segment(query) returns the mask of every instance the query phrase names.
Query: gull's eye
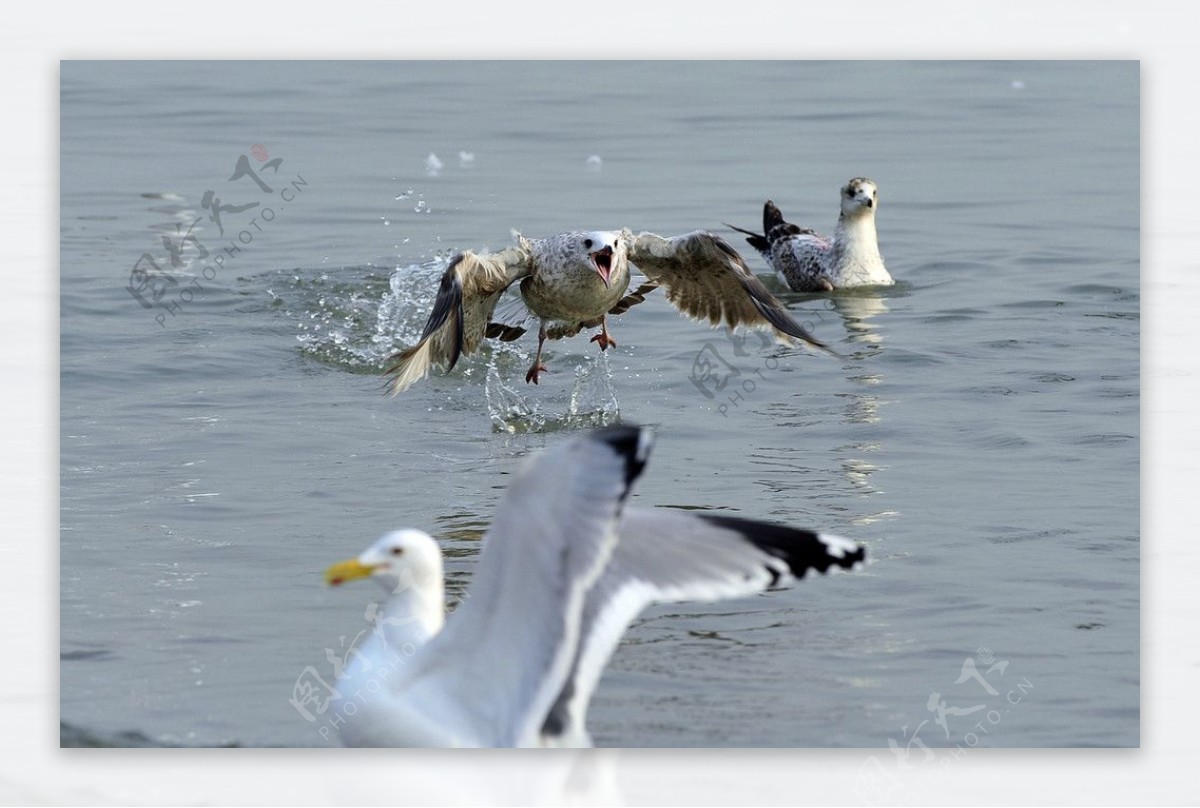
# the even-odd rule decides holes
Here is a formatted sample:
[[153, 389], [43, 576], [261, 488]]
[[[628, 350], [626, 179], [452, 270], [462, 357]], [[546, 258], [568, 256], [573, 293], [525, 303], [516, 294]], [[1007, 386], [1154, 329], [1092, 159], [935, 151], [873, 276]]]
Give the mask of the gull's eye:
[[590, 239], [585, 239], [583, 243], [586, 249], [591, 249], [593, 246], [593, 240], [589, 238]]
[[398, 556], [403, 554], [405, 548], [398, 546], [391, 548], [391, 554], [394, 556]]

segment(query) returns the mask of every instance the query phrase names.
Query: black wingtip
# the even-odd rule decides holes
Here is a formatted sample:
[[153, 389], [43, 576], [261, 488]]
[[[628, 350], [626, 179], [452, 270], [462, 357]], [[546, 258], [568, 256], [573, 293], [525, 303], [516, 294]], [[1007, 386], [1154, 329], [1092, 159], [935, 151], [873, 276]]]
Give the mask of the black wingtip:
[[[850, 569], [866, 560], [865, 546], [835, 535], [742, 518], [703, 514], [698, 517], [729, 530], [737, 531], [747, 541], [785, 562], [794, 578], [802, 578], [810, 568], [824, 574], [832, 568]], [[772, 570], [772, 586], [779, 582], [779, 574]]]
[[772, 295], [758, 278], [748, 271], [740, 277], [742, 285], [757, 310], [778, 331], [803, 341], [836, 357], [840, 355], [823, 342], [819, 340], [791, 317], [786, 308]]
[[594, 430], [590, 435], [591, 439], [608, 445], [624, 458], [626, 491], [642, 472], [648, 460], [653, 443], [653, 433], [649, 428], [630, 425], [614, 425]]
[[442, 276], [435, 302], [421, 337], [422, 341], [429, 338], [453, 316], [454, 320], [453, 348], [446, 372], [453, 370], [463, 350], [464, 330], [463, 291], [462, 284], [457, 271], [458, 265], [465, 259], [465, 254], [459, 253], [451, 261]]
[[747, 236], [746, 240], [752, 247], [760, 252], [769, 252], [770, 244], [765, 235], [761, 235], [749, 230], [724, 222], [725, 226], [735, 231], [743, 234]]

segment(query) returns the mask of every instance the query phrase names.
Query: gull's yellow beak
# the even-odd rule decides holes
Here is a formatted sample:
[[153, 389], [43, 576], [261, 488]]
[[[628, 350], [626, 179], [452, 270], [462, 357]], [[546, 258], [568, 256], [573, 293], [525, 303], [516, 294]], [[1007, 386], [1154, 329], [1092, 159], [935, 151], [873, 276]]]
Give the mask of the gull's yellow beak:
[[333, 564], [325, 572], [325, 581], [328, 585], [336, 586], [348, 581], [369, 577], [377, 567], [376, 565], [367, 565], [354, 558]]

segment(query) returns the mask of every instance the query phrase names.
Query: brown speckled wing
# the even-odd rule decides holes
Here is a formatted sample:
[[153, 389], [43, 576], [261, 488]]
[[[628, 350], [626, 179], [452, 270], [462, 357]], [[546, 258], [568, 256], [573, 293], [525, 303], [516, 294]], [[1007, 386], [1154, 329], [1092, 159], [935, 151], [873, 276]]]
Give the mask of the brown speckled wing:
[[402, 391], [427, 374], [431, 365], [436, 363], [452, 370], [460, 355], [470, 355], [477, 349], [485, 335], [493, 312], [503, 292], [513, 283], [531, 273], [531, 264], [527, 250], [519, 246], [495, 254], [479, 255], [469, 252], [460, 253], [453, 259], [443, 275], [434, 305], [421, 338], [416, 345], [390, 356], [385, 374], [391, 376], [390, 389], [393, 395]]
[[790, 337], [827, 350], [826, 346], [806, 331], [748, 268], [743, 260], [731, 246], [717, 235], [703, 231], [668, 238], [644, 232], [634, 237], [630, 234], [629, 258], [651, 280], [665, 287], [668, 300], [687, 316], [711, 324], [772, 330], [784, 342]]

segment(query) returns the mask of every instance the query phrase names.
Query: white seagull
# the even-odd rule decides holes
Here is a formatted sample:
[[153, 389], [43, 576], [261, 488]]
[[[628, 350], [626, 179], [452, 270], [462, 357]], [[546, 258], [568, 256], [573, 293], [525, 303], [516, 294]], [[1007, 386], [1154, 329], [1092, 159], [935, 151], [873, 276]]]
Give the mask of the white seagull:
[[604, 667], [630, 622], [650, 603], [717, 600], [755, 594], [803, 576], [809, 570], [848, 569], [865, 560], [865, 548], [838, 536], [741, 519], [662, 509], [622, 508], [625, 498], [648, 458], [651, 434], [646, 429], [616, 425], [558, 444], [526, 462], [500, 505], [484, 541], [470, 588], [448, 622], [444, 621], [443, 557], [434, 538], [412, 528], [387, 534], [356, 558], [335, 564], [325, 574], [330, 585], [371, 576], [391, 594], [377, 616], [380, 628], [350, 657], [335, 687], [343, 699], [337, 709], [342, 743], [352, 746], [514, 747], [592, 745], [585, 726], [588, 703]]
[[[419, 343], [390, 357], [386, 373], [392, 376], [391, 393], [398, 393], [425, 376], [434, 362], [452, 369], [461, 354], [472, 355], [486, 336], [508, 341], [521, 337], [535, 321], [539, 324], [537, 353], [525, 381], [537, 383], [539, 374], [547, 370], [540, 359], [545, 340], [574, 336], [584, 328], [600, 327], [593, 339], [603, 351], [617, 343], [608, 332], [606, 315], [623, 313], [659, 285], [665, 287], [668, 300], [690, 318], [732, 328], [739, 326], [772, 331], [780, 341], [790, 342], [794, 338], [820, 348], [826, 347], [796, 322], [746, 265], [736, 251], [717, 235], [701, 231], [669, 238], [643, 232], [635, 236], [629, 229], [618, 231], [572, 232], [541, 239], [528, 239], [517, 234], [515, 246], [493, 254], [459, 253], [443, 274], [434, 305]], [[505, 291], [518, 280], [521, 299], [516, 310], [495, 319], [496, 305]], [[627, 296], [631, 262], [644, 273], [648, 280]]]
[[886, 268], [879, 250], [875, 221], [878, 198], [877, 187], [872, 180], [859, 177], [850, 179], [841, 191], [841, 211], [832, 241], [811, 230], [786, 222], [777, 206], [769, 199], [764, 206], [762, 235], [727, 223], [728, 227], [749, 236], [746, 240], [761, 254], [768, 264], [792, 290], [806, 292], [821, 291], [873, 285], [891, 285], [895, 282]]

